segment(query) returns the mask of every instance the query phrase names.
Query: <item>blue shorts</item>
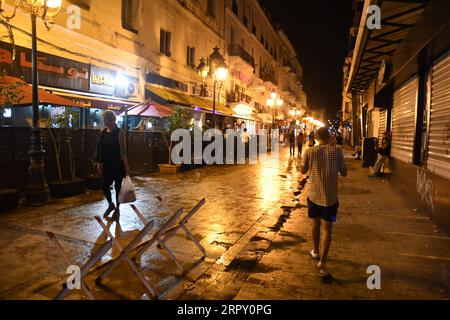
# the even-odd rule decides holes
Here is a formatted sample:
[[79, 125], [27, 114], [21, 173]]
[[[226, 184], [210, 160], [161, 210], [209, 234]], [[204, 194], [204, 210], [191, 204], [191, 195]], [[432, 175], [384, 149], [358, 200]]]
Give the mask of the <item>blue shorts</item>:
[[337, 220], [337, 216], [339, 204], [339, 202], [338, 201], [335, 205], [328, 207], [320, 206], [309, 200], [309, 198], [307, 199], [308, 205], [308, 214], [309, 218], [314, 219], [320, 218], [325, 221], [330, 222], [336, 222]]

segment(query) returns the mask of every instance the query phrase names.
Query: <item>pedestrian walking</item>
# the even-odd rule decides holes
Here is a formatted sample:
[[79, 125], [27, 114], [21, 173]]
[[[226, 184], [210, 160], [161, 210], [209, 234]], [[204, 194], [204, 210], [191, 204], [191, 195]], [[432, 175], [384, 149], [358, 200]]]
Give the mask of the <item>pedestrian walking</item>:
[[292, 130], [289, 135], [290, 151], [290, 157], [295, 156], [296, 140], [295, 134], [294, 130]]
[[336, 144], [342, 148], [343, 146], [343, 138], [341, 134], [342, 133], [338, 133], [336, 137]]
[[[108, 207], [104, 214], [104, 218], [108, 217], [113, 211], [114, 213], [112, 218], [117, 220], [120, 216], [120, 210], [119, 195], [123, 180], [129, 173], [129, 167], [127, 153], [125, 134], [116, 124], [116, 115], [111, 111], [108, 110], [103, 112], [102, 116], [105, 127], [101, 134], [97, 149], [97, 153], [96, 160], [99, 164], [102, 173], [103, 183], [103, 193], [108, 203]], [[114, 183], [116, 195], [116, 206], [112, 199], [111, 186]]]
[[315, 135], [314, 131], [311, 131], [308, 137], [309, 141], [308, 146], [311, 147], [315, 146], [316, 142], [315, 141]]
[[299, 131], [298, 135], [297, 136], [297, 145], [298, 153], [298, 157], [301, 157], [303, 146], [304, 136], [303, 132]]
[[[308, 203], [308, 217], [313, 220], [312, 232], [314, 248], [310, 252], [310, 256], [314, 259], [319, 260], [318, 267], [320, 277], [328, 277], [330, 274], [327, 268], [327, 260], [332, 238], [332, 225], [336, 222], [339, 204], [337, 190], [338, 192], [338, 174], [346, 178], [347, 171], [342, 150], [340, 147], [330, 145], [330, 136], [327, 128], [320, 128], [317, 133], [317, 137], [319, 145], [307, 149], [302, 160], [302, 174], [309, 173], [310, 181], [310, 190], [307, 201]], [[322, 239], [322, 245], [320, 251], [320, 239], [321, 227], [323, 232]]]

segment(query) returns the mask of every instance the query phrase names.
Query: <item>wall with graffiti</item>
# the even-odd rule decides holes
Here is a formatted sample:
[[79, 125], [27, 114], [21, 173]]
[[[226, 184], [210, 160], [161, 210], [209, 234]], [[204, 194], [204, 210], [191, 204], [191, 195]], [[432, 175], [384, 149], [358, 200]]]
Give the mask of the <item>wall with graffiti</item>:
[[423, 168], [402, 162], [391, 158], [392, 174], [391, 184], [404, 193], [411, 202], [412, 206], [417, 207], [428, 214], [434, 222], [442, 227], [450, 233], [450, 180], [441, 177]]

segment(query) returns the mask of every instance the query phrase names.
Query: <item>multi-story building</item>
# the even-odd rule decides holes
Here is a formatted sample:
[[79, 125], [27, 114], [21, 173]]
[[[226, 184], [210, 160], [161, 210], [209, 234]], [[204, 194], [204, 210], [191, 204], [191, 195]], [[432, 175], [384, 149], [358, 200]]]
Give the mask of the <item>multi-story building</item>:
[[[276, 119], [285, 120], [290, 108], [306, 108], [306, 95], [302, 89], [302, 69], [294, 49], [280, 28], [275, 28], [257, 0], [157, 0], [153, 1], [133, 0], [62, 0], [62, 9], [50, 31], [46, 30], [42, 23], [38, 23], [38, 48], [40, 60], [40, 85], [44, 89], [82, 103], [86, 108], [80, 112], [82, 127], [91, 128], [99, 125], [99, 110], [106, 108], [120, 110], [149, 99], [172, 105], [180, 105], [192, 109], [194, 119], [207, 125], [211, 120], [213, 79], [206, 78], [208, 100], [191, 98], [199, 95], [201, 82], [197, 69], [200, 58], [207, 58], [216, 46], [224, 56], [229, 70], [229, 78], [218, 91], [217, 110], [222, 128], [245, 124], [254, 132], [265, 123], [272, 123], [272, 111], [267, 109], [266, 103], [270, 93], [274, 91], [284, 100], [284, 107], [276, 111]], [[29, 15], [19, 11], [16, 17], [10, 21], [18, 51], [18, 58], [14, 65], [10, 59], [3, 59], [0, 63], [11, 75], [22, 77], [30, 83], [30, 28]], [[14, 110], [10, 121], [12, 125], [24, 125], [31, 116], [31, 108]], [[12, 54], [12, 45], [1, 42], [1, 48], [7, 56]], [[6, 1], [5, 10], [12, 10], [13, 1]], [[75, 79], [66, 73], [77, 70]]]
[[[370, 155], [376, 153], [373, 148], [369, 149], [370, 143], [365, 144], [366, 138], [369, 142], [375, 138], [380, 138], [386, 131], [392, 135], [392, 145], [390, 161], [391, 179], [394, 185], [410, 197], [422, 209], [428, 212], [434, 221], [446, 228], [450, 228], [449, 202], [450, 178], [449, 128], [450, 120], [450, 37], [450, 2], [445, 0], [415, 1], [395, 1], [360, 0], [355, 2], [355, 31], [348, 59], [343, 101], [345, 118], [351, 122], [353, 129], [353, 142], [357, 145], [361, 140], [367, 151], [367, 157], [363, 154], [365, 164], [370, 165], [374, 158]], [[380, 28], [373, 26], [374, 11], [368, 9], [374, 5], [378, 6], [381, 17]]]

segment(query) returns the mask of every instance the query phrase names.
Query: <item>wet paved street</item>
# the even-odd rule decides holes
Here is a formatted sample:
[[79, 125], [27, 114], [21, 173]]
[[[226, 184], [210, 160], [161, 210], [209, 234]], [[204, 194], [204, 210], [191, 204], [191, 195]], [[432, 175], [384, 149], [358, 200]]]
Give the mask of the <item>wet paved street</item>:
[[[415, 209], [402, 195], [395, 192], [388, 182], [368, 180], [360, 162], [348, 159], [349, 177], [340, 181], [341, 209], [335, 229], [329, 264], [333, 279], [324, 283], [318, 278], [315, 263], [307, 256], [311, 246], [310, 226], [305, 207], [308, 184], [299, 196], [294, 196], [303, 177], [299, 172], [299, 161], [287, 158], [284, 148], [280, 162], [268, 160], [261, 164], [249, 166], [217, 166], [200, 168], [172, 177], [156, 174], [134, 178], [138, 199], [136, 203], [147, 219], [153, 219], [157, 228], [171, 215], [159, 206], [155, 197], [159, 195], [166, 199], [171, 210], [182, 208], [189, 210], [205, 197], [207, 203], [190, 221], [188, 226], [206, 249], [207, 258], [199, 261], [201, 254], [182, 232], [168, 242], [188, 273], [180, 277], [174, 264], [164, 252], [154, 248], [144, 254], [139, 263], [150, 283], [155, 286], [160, 299], [424, 299], [449, 299], [450, 237], [441, 231], [423, 214]], [[101, 192], [96, 191], [85, 195], [55, 202], [43, 208], [25, 208], [0, 216], [0, 299], [49, 299], [55, 296], [65, 278], [66, 265], [45, 233], [50, 230], [55, 233], [70, 257], [79, 262], [84, 262], [107, 238], [93, 217], [102, 214], [105, 208]], [[96, 286], [95, 280], [111, 258], [117, 256], [117, 249], [112, 249], [86, 278], [88, 285], [98, 299], [140, 299], [146, 291], [137, 278], [124, 262], [100, 284]], [[128, 206], [123, 206], [119, 224], [109, 223], [110, 230], [124, 247], [144, 225]], [[371, 265], [381, 266], [382, 290], [368, 290], [366, 268]], [[87, 298], [79, 291], [74, 291], [67, 297], [71, 299]]]

